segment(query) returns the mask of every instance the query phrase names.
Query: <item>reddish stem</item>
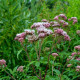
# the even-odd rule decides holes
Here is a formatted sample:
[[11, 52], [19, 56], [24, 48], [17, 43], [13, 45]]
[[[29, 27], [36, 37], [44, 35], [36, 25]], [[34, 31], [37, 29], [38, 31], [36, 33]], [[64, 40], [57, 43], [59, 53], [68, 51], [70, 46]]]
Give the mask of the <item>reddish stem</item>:
[[50, 53], [48, 57], [48, 63], [47, 64], [45, 73], [44, 78], [43, 80], [45, 80], [45, 79], [47, 72], [48, 68], [49, 60], [51, 53]]
[[[31, 63], [31, 60], [27, 51], [27, 45], [26, 48], [22, 45], [25, 50], [25, 51], [27, 54], [29, 60]], [[35, 73], [39, 80], [40, 78], [37, 74], [33, 65], [32, 66], [32, 67]]]
[[17, 80], [15, 78], [4, 69], [2, 68], [13, 80]]

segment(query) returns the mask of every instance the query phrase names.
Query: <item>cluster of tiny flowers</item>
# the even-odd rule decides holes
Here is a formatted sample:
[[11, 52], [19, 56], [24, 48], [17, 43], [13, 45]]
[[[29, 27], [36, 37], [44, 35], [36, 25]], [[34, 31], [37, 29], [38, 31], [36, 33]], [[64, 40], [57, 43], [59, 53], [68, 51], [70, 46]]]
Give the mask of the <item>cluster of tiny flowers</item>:
[[71, 67], [72, 65], [73, 64], [68, 64], [67, 67]]
[[22, 43], [23, 43], [24, 40], [26, 36], [26, 33], [24, 32], [22, 33], [17, 34], [14, 40], [16, 40]]
[[[63, 27], [68, 26], [68, 22], [63, 21], [68, 19], [67, 18], [65, 15], [66, 14], [61, 14], [59, 15], [55, 17], [54, 16], [54, 20], [57, 20], [58, 21], [57, 24], [52, 25], [55, 26], [60, 26], [60, 23]], [[59, 20], [62, 19], [65, 19], [63, 20]], [[60, 18], [60, 19], [59, 19], [59, 18]]]
[[79, 72], [80, 70], [80, 66], [78, 66], [80, 65], [76, 66], [76, 71]]
[[68, 21], [73, 21], [73, 25], [74, 24], [78, 22], [77, 20], [77, 17], [70, 17], [72, 18], [68, 19]]
[[51, 26], [54, 27], [59, 27], [61, 25], [57, 22], [55, 20], [53, 23], [51, 22], [49, 23], [53, 25]]
[[36, 28], [42, 26], [47, 27], [45, 28], [49, 28], [50, 27], [50, 23], [48, 22], [36, 22], [38, 23], [34, 23], [31, 27], [32, 28]]
[[43, 22], [49, 22], [45, 19], [40, 20]]
[[70, 38], [65, 31], [62, 30], [64, 29], [58, 29], [54, 30], [54, 33], [56, 33], [60, 35], [64, 36], [64, 40], [70, 41]]
[[69, 58], [67, 58], [67, 61], [73, 60], [75, 58], [73, 56], [69, 56]]
[[35, 30], [27, 29], [23, 30], [25, 31], [27, 35], [33, 35], [35, 32]]
[[76, 32], [80, 37], [80, 30], [77, 30]]
[[37, 29], [38, 35], [39, 38], [43, 38], [53, 33], [52, 30], [48, 29], [47, 29], [44, 27], [40, 28]]
[[55, 56], [60, 56], [56, 53], [52, 53], [52, 56], [57, 57]]
[[0, 59], [0, 66], [3, 67], [3, 66], [6, 67], [6, 62], [3, 58], [1, 61]]
[[27, 29], [23, 30], [26, 32], [28, 41], [30, 42], [34, 42], [34, 41], [38, 40], [38, 38], [35, 34], [35, 30]]
[[67, 20], [67, 16], [66, 18], [65, 14], [59, 14], [58, 16], [54, 17], [54, 20], [59, 20], [59, 17], [65, 19], [63, 20]]
[[38, 38], [46, 38], [44, 37], [51, 35], [49, 34], [53, 34], [53, 31], [49, 29], [46, 28], [50, 27], [50, 23], [46, 22], [37, 22], [39, 23], [34, 23], [31, 27], [31, 28], [35, 28], [36, 29], [38, 34]]
[[25, 66], [19, 66], [17, 70], [17, 71], [22, 72], [23, 72], [23, 67]]
[[[56, 26], [59, 27], [60, 26], [65, 27], [69, 25], [68, 22], [67, 22], [63, 20], [67, 20], [67, 17], [66, 18], [65, 14], [60, 14], [56, 16], [55, 15], [54, 20], [56, 20], [58, 22], [53, 24], [52, 22], [50, 23], [54, 25], [51, 26], [56, 27]], [[73, 21], [73, 25], [74, 24], [78, 22], [76, 17], [72, 17], [68, 19], [68, 21]]]
[[19, 41], [19, 42], [23, 43], [25, 38], [26, 38], [26, 35], [28, 37], [28, 41], [33, 41], [37, 39], [37, 37], [35, 35], [35, 30], [27, 29], [25, 29], [24, 32], [20, 33], [16, 35], [15, 40]]
[[75, 49], [80, 51], [80, 45], [74, 47]]
[[59, 20], [60, 24], [62, 24], [63, 27], [65, 27], [69, 25], [67, 21], [66, 23], [64, 20]]
[[80, 58], [78, 57], [80, 54], [80, 52], [73, 52], [71, 55], [71, 57], [76, 59], [76, 60], [80, 61]]

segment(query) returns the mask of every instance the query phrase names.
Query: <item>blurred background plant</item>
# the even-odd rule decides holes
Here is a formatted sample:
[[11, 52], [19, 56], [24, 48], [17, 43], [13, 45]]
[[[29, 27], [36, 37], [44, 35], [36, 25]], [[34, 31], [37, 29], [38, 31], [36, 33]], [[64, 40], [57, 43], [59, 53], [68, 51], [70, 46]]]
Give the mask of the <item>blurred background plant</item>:
[[[7, 61], [7, 65], [12, 69], [18, 65], [27, 65], [27, 57], [23, 54], [25, 54], [19, 43], [15, 42], [14, 39], [14, 38], [17, 33], [21, 33], [24, 29], [29, 28], [30, 28], [30, 27], [34, 22], [38, 22], [42, 20], [43, 19], [52, 20], [54, 17], [55, 16], [61, 13], [65, 13], [68, 18], [76, 16], [78, 19], [78, 23], [72, 26], [71, 26], [69, 35], [71, 36], [71, 41], [70, 43], [66, 42], [65, 41], [65, 45], [63, 45], [64, 43], [59, 44], [57, 45], [57, 49], [61, 51], [60, 52], [60, 54], [64, 54], [61, 56], [63, 59], [63, 63], [65, 63], [65, 59], [71, 54], [72, 51], [73, 53], [74, 47], [74, 46], [79, 45], [80, 45], [80, 36], [76, 34], [76, 30], [80, 30], [80, 23], [79, 25], [80, 19], [80, 13], [79, 15], [80, 9], [80, 0], [0, 0], [0, 59], [5, 59]], [[3, 76], [7, 75], [2, 75], [3, 73], [4, 72], [0, 73], [0, 79]], [[67, 51], [66, 48], [68, 47], [68, 43], [70, 46], [70, 47]], [[34, 51], [34, 49], [31, 49], [31, 53], [35, 52]], [[28, 51], [32, 46], [31, 44], [28, 48]], [[64, 51], [62, 51], [61, 52], [62, 48], [64, 48]], [[54, 49], [55, 51], [57, 50], [55, 49]], [[64, 55], [68, 54], [67, 55], [67, 56]], [[65, 75], [64, 77], [66, 77]], [[45, 79], [47, 80], [47, 78]]]

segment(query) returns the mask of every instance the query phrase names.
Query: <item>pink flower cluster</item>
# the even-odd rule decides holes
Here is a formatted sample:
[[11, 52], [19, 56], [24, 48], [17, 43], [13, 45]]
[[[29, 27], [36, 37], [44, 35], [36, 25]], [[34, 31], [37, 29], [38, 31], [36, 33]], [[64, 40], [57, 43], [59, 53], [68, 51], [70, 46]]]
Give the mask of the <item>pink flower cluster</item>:
[[67, 61], [68, 61], [75, 58], [76, 60], [80, 61], [80, 58], [78, 57], [80, 54], [80, 52], [75, 53], [77, 52], [73, 52], [70, 57], [70, 58], [67, 59]]
[[65, 14], [61, 14], [58, 16], [65, 19], [63, 20], [67, 20], [67, 16], [66, 18]]
[[68, 64], [67, 67], [71, 67], [72, 65], [73, 64]]
[[28, 35], [32, 35], [36, 32], [34, 30], [26, 29], [25, 28], [24, 32], [17, 34], [14, 40], [16, 40], [22, 43], [23, 43], [26, 36]]
[[60, 35], [64, 36], [64, 40], [70, 41], [70, 38], [65, 31], [62, 30], [64, 29], [58, 29], [54, 30], [54, 33], [56, 33]]
[[6, 62], [3, 58], [1, 61], [0, 59], [0, 65], [2, 68], [2, 66], [6, 67]]
[[65, 19], [63, 20], [67, 20], [67, 16], [66, 18], [65, 14], [59, 14], [59, 15], [54, 17], [54, 20], [59, 20], [59, 17]]
[[80, 61], [80, 58], [75, 59], [79, 61]]
[[71, 54], [73, 56], [77, 54], [78, 53], [74, 52]]
[[80, 30], [77, 30], [76, 32], [79, 36], [80, 34]]
[[35, 28], [36, 29], [38, 34], [38, 38], [46, 38], [44, 37], [51, 35], [49, 34], [53, 34], [53, 31], [49, 29], [46, 28], [50, 27], [50, 23], [46, 22], [37, 22], [39, 23], [34, 23], [31, 27], [31, 28]]
[[74, 47], [75, 49], [80, 51], [80, 45]]
[[40, 20], [43, 22], [49, 22], [45, 19]]
[[19, 66], [17, 70], [17, 71], [22, 72], [23, 72], [23, 67], [25, 66]]
[[53, 24], [51, 21], [50, 24], [52, 24], [52, 27], [57, 27], [58, 26], [59, 28], [60, 24], [58, 22], [54, 21]]
[[77, 17], [72, 17], [69, 19], [67, 20], [70, 21], [72, 20], [74, 25], [76, 23], [79, 21], [77, 21]]
[[[65, 27], [69, 25], [68, 22], [63, 21], [66, 20], [67, 20], [67, 17], [66, 18], [65, 14], [60, 14], [56, 16], [55, 15], [54, 20], [58, 21], [57, 22], [55, 25], [55, 23], [51, 26], [55, 27], [57, 26], [61, 26]], [[68, 19], [68, 21], [73, 21], [73, 25], [74, 24], [78, 22], [76, 17], [72, 17]], [[61, 21], [61, 19], [62, 19], [62, 20]], [[63, 19], [64, 19], [65, 20], [63, 20]], [[52, 22], [51, 23], [52, 25]]]
[[[61, 14], [59, 15], [55, 17], [54, 16], [54, 20], [57, 20], [58, 21], [57, 24], [51, 25], [54, 26], [60, 26], [60, 24], [64, 27], [68, 26], [68, 22], [63, 21], [68, 19], [67, 18], [65, 15], [66, 14]], [[59, 20], [59, 17], [63, 19], [65, 20]]]
[[75, 59], [71, 56], [70, 55], [68, 59], [67, 57], [67, 61], [69, 61], [73, 59]]
[[76, 66], [76, 71], [79, 72], [80, 70], [80, 66], [78, 66], [80, 65]]
[[36, 28], [42, 26], [47, 27], [45, 28], [49, 28], [50, 27], [50, 23], [46, 22], [36, 22], [38, 23], [34, 23], [31, 27], [32, 28]]
[[23, 43], [24, 40], [26, 36], [26, 33], [24, 32], [22, 33], [17, 34], [14, 40], [18, 40], [19, 42]]
[[52, 56], [57, 57], [55, 56], [60, 56], [56, 53], [52, 53]]
[[61, 23], [63, 27], [65, 27], [69, 25], [68, 22], [63, 21], [65, 20], [60, 20], [60, 24]]

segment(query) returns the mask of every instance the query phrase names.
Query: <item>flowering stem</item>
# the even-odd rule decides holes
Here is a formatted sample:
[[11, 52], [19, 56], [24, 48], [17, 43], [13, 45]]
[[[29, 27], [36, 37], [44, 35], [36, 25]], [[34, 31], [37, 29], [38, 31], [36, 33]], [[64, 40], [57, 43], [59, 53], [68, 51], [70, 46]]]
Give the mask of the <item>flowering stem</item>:
[[53, 75], [53, 70], [54, 66], [54, 62], [53, 60], [52, 71], [52, 77]]
[[35, 49], [37, 56], [38, 61], [39, 59], [38, 52], [36, 48]]
[[68, 62], [69, 61], [67, 61], [64, 66], [62, 72], [60, 76], [60, 80], [61, 80], [62, 74], [63, 76], [64, 69], [66, 65]]
[[[41, 49], [43, 40], [42, 38], [41, 41], [39, 43], [39, 49], [40, 47], [39, 51], [39, 55], [38, 62], [40, 59]], [[41, 74], [41, 70], [39, 70], [40, 78], [40, 80], [42, 80]]]
[[48, 63], [47, 64], [45, 73], [44, 78], [43, 80], [45, 80], [45, 79], [47, 72], [49, 61], [49, 60], [51, 53], [50, 53], [48, 57]]
[[[22, 45], [25, 50], [25, 51], [27, 54], [29, 60], [31, 63], [31, 60], [27, 51], [27, 46], [25, 49], [24, 45]], [[39, 80], [40, 78], [37, 74], [33, 65], [32, 66], [32, 67], [35, 73]]]
[[2, 68], [5, 72], [6, 73], [14, 80], [17, 80], [15, 78], [4, 69]]
[[41, 41], [39, 43], [39, 49], [40, 47], [39, 52], [39, 59], [40, 61], [40, 56], [42, 44], [43, 40], [41, 38]]

